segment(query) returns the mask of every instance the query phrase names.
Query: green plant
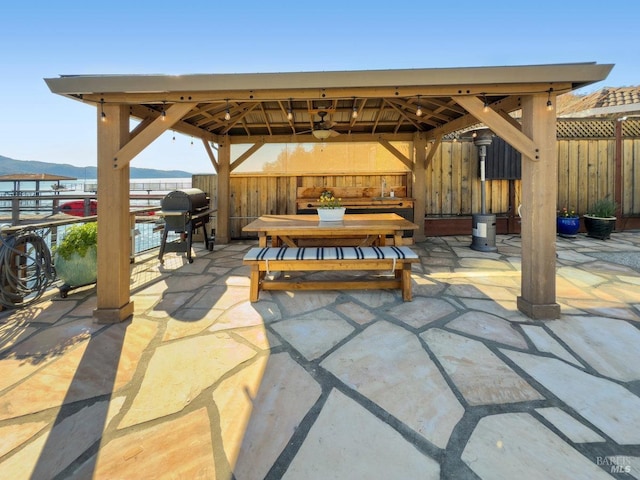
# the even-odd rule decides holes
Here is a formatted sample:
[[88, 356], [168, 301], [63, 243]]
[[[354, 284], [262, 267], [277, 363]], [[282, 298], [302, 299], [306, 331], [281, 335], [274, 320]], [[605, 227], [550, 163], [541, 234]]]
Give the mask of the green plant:
[[87, 223], [74, 225], [67, 230], [63, 239], [57, 246], [55, 250], [57, 255], [67, 260], [70, 258], [73, 253], [77, 253], [79, 256], [84, 257], [89, 247], [97, 245], [97, 222], [89, 222]]
[[333, 209], [341, 207], [341, 198], [336, 198], [331, 191], [326, 190], [321, 193], [319, 200], [320, 204], [319, 208], [324, 208]]
[[607, 218], [614, 217], [617, 208], [617, 204], [613, 201], [608, 199], [600, 199], [594, 203], [588, 213], [588, 215], [595, 217], [603, 218]]

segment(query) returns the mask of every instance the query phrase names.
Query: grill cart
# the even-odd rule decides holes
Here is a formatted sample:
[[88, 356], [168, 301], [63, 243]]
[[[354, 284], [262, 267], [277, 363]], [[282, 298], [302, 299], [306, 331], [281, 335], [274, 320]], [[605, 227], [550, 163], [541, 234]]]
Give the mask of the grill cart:
[[[209, 199], [203, 190], [193, 188], [171, 191], [161, 201], [161, 210], [160, 215], [166, 220], [159, 253], [159, 259], [162, 264], [164, 252], [185, 252], [189, 263], [194, 262], [191, 255], [192, 247], [192, 235], [197, 228], [202, 227], [205, 245], [209, 250], [213, 250], [213, 238], [210, 242], [206, 231], [206, 224], [212, 211], [209, 206]], [[180, 234], [180, 239], [167, 243], [167, 236], [170, 231]]]

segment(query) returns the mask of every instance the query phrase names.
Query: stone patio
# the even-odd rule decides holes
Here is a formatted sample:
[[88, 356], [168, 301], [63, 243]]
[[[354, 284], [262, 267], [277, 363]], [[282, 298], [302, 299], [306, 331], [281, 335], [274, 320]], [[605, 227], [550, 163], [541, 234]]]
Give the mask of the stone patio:
[[297, 479], [595, 479], [640, 477], [640, 231], [613, 233], [611, 240], [558, 239], [557, 292], [563, 318], [552, 321], [532, 321], [515, 308], [520, 289], [520, 237], [498, 236], [496, 254], [470, 250], [471, 237], [433, 237], [412, 247], [422, 258], [412, 269], [414, 301], [403, 303], [399, 291], [262, 292], [258, 303], [248, 303], [248, 269], [242, 265], [243, 254], [255, 242], [234, 242], [209, 252], [196, 244], [194, 264], [176, 254], [167, 254], [163, 266], [154, 257], [139, 258], [132, 268], [134, 318], [117, 326], [93, 324], [94, 288], [75, 291], [62, 300], [54, 290], [39, 305], [0, 313], [0, 473], [10, 479]]

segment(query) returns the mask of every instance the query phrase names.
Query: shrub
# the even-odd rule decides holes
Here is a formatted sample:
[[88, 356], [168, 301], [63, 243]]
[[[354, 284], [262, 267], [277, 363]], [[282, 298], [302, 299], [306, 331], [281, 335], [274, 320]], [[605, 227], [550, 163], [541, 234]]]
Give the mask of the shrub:
[[74, 225], [67, 230], [63, 239], [56, 247], [56, 254], [67, 260], [68, 260], [73, 253], [78, 253], [79, 256], [84, 257], [89, 247], [97, 245], [97, 222], [91, 222], [87, 223]]
[[604, 218], [614, 217], [617, 208], [617, 204], [613, 201], [608, 199], [601, 199], [594, 203], [589, 211], [588, 215], [597, 217]]

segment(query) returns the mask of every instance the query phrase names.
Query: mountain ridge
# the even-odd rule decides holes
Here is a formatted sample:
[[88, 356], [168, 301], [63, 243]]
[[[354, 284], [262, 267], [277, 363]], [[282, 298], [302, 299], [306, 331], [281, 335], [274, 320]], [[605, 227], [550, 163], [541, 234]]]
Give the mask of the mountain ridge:
[[[5, 175], [25, 173], [42, 173], [79, 178], [97, 178], [97, 167], [93, 166], [79, 167], [68, 164], [58, 164], [54, 163], [30, 160], [18, 160], [8, 157], [0, 155], [0, 176]], [[144, 168], [130, 167], [130, 179], [141, 178], [185, 178], [193, 176], [191, 172], [180, 170], [164, 170]]]

